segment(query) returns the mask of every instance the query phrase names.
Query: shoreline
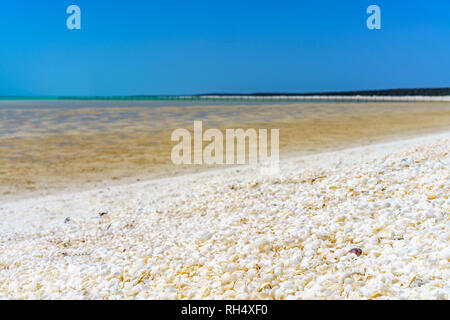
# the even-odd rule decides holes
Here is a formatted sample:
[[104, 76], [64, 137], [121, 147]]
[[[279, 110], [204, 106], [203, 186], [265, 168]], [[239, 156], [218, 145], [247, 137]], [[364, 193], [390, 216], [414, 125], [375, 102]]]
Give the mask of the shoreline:
[[[301, 166], [304, 169], [318, 169], [329, 166], [337, 166], [341, 167], [350, 165], [354, 165], [360, 162], [364, 162], [373, 158], [380, 158], [385, 157], [390, 153], [398, 153], [407, 150], [417, 144], [429, 144], [436, 140], [446, 139], [450, 139], [450, 130], [440, 132], [410, 137], [397, 137], [397, 139], [380, 142], [376, 142], [363, 145], [309, 154], [292, 154], [281, 160], [280, 161], [280, 173], [273, 176], [282, 176], [283, 167]], [[231, 167], [203, 169], [197, 172], [180, 173], [170, 176], [135, 180], [135, 177], [131, 177], [129, 182], [125, 181], [87, 188], [83, 185], [74, 187], [70, 190], [48, 194], [40, 195], [39, 194], [24, 198], [8, 199], [1, 203], [5, 205], [10, 205], [16, 203], [36, 202], [49, 200], [52, 201], [59, 198], [69, 199], [75, 195], [81, 195], [108, 191], [119, 193], [130, 188], [151, 188], [160, 184], [165, 186], [191, 184], [199, 180], [207, 180], [216, 176], [233, 176], [241, 174], [247, 175], [250, 173], [255, 174], [255, 177], [261, 177], [258, 172], [259, 167], [253, 167], [249, 165], [236, 165]], [[268, 174], [266, 178], [272, 178]]]
[[[90, 183], [77, 183], [69, 184], [67, 190], [61, 191], [54, 190], [39, 192], [41, 191], [34, 192], [30, 194], [21, 194], [9, 198], [5, 198], [2, 202], [6, 203], [20, 201], [26, 201], [32, 199], [59, 196], [112, 188], [120, 188], [137, 185], [152, 183], [175, 181], [182, 179], [196, 179], [196, 177], [200, 177], [217, 174], [223, 172], [247, 170], [251, 167], [248, 165], [206, 168], [195, 168], [191, 171], [187, 170], [159, 176], [156, 174], [139, 175], [125, 178], [118, 181], [110, 180], [104, 180], [100, 182]], [[305, 161], [313, 165], [322, 162], [308, 161], [310, 159], [320, 159], [322, 156], [329, 157], [355, 152], [367, 149], [375, 149], [386, 148], [395, 151], [395, 147], [398, 145], [418, 143], [432, 139], [437, 139], [446, 137], [450, 135], [450, 130], [441, 130], [441, 131], [429, 133], [401, 133], [394, 136], [390, 136], [360, 145], [352, 146], [344, 146], [331, 150], [326, 150], [309, 153], [294, 152], [284, 154], [279, 163], [288, 163]]]

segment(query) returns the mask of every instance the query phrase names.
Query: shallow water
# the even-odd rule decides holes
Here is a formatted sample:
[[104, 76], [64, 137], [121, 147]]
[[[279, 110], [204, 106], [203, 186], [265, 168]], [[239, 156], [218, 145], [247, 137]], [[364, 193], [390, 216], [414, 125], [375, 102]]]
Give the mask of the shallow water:
[[345, 103], [299, 102], [225, 101], [108, 101], [33, 100], [18, 100], [14, 101], [0, 101], [0, 137], [20, 137], [38, 134], [79, 132], [116, 132], [122, 130], [161, 130], [169, 127], [173, 128], [189, 124], [196, 120], [203, 120], [207, 125], [221, 127], [227, 123], [235, 123], [285, 121], [301, 119], [305, 120], [312, 119], [322, 120], [370, 114], [378, 115], [408, 112], [439, 111], [448, 110], [449, 103]]
[[202, 120], [204, 128], [276, 128], [280, 128], [280, 148], [282, 157], [294, 153], [310, 153], [364, 144], [403, 135], [411, 135], [438, 131], [450, 128], [450, 103], [425, 103], [421, 102], [407, 103], [300, 103], [221, 101], [72, 101], [66, 100], [28, 101], [0, 101], [0, 197], [46, 189], [60, 189], [72, 183], [97, 183], [108, 180], [117, 181], [132, 177], [150, 176], [165, 176], [183, 172], [204, 169], [200, 167], [175, 167], [170, 160], [170, 151], [175, 144], [170, 140], [171, 132], [178, 127], [192, 130], [194, 120]]

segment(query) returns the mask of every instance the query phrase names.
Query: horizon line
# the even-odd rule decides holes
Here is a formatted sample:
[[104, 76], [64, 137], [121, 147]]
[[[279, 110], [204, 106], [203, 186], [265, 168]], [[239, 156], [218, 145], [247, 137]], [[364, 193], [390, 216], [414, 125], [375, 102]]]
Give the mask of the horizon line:
[[437, 88], [403, 88], [387, 89], [365, 90], [339, 91], [305, 92], [298, 93], [292, 92], [264, 92], [242, 93], [234, 93], [226, 92], [191, 94], [166, 94], [162, 95], [152, 94], [112, 95], [62, 95], [48, 96], [44, 95], [34, 96], [20, 95], [0, 96], [0, 100], [90, 100], [169, 100], [174, 99], [178, 100], [199, 99], [211, 97], [218, 97], [225, 98], [233, 96], [236, 97], [278, 97], [287, 96], [293, 97], [322, 96], [411, 96], [450, 96], [450, 87], [439, 87]]

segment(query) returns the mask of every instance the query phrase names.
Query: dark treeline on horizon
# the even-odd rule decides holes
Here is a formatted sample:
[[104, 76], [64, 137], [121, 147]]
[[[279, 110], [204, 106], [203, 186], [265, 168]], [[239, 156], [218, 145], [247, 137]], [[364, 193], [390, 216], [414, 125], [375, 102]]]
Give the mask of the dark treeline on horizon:
[[253, 96], [331, 96], [351, 96], [355, 95], [366, 96], [450, 96], [450, 88], [404, 88], [402, 89], [393, 89], [371, 90], [349, 91], [335, 91], [321, 92], [299, 93], [279, 93], [275, 92], [271, 93], [253, 93], [249, 94], [233, 93], [216, 93], [200, 94], [199, 96], [217, 95], [221, 95], [225, 96], [229, 95], [233, 95], [240, 96], [238, 95]]
[[354, 91], [339, 91], [317, 92], [301, 93], [279, 92], [244, 93], [211, 93], [197, 94], [175, 95], [137, 95], [115, 96], [0, 96], [0, 99], [6, 100], [13, 99], [32, 99], [71, 100], [150, 100], [194, 100], [216, 96], [220, 96], [224, 97], [231, 96], [243, 96], [262, 97], [269, 96], [273, 97], [282, 96], [393, 96], [450, 96], [450, 87], [446, 88], [421, 88], [399, 89], [368, 90]]
[[[337, 91], [321, 92], [299, 93], [268, 92], [256, 93], [211, 93], [187, 95], [135, 95], [115, 97], [106, 97], [102, 96], [94, 97], [90, 97], [90, 99], [125, 99], [129, 98], [134, 99], [176, 99], [179, 97], [184, 97], [187, 99], [192, 99], [211, 96], [252, 96], [256, 97], [273, 96], [346, 96], [353, 96], [357, 95], [362, 96], [450, 96], [450, 87], [448, 88], [421, 88], [399, 89], [368, 90], [356, 91]], [[77, 97], [64, 97], [62, 96], [58, 99], [76, 99]], [[82, 99], [83, 97], [78, 97]]]

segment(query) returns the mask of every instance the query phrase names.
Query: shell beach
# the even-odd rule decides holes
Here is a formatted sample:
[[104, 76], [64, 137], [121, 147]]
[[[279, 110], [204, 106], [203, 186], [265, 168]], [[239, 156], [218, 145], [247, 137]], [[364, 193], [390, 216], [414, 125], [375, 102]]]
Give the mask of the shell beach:
[[449, 299], [450, 289], [450, 219], [450, 136], [448, 132], [343, 150], [283, 159], [279, 175], [262, 176], [258, 168], [241, 166], [155, 180], [151, 180], [0, 202], [0, 298], [37, 299], [380, 299]]

